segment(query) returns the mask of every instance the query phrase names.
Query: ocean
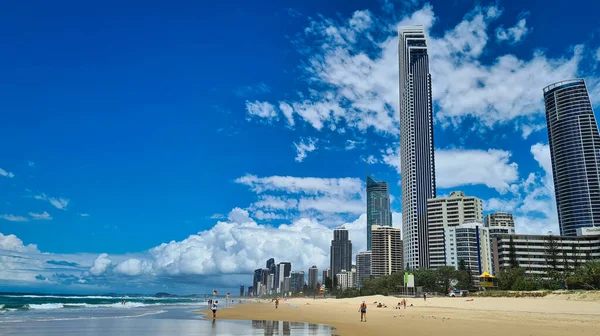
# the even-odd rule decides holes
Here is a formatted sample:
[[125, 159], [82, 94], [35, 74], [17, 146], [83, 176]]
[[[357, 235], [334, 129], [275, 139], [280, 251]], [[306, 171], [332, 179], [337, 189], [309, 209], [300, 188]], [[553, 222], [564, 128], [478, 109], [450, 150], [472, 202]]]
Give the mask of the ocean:
[[[210, 335], [331, 335], [332, 331], [330, 327], [305, 323], [270, 321], [232, 321], [220, 320], [212, 321], [203, 319], [201, 315], [193, 311], [207, 308], [207, 298], [136, 296], [130, 295], [114, 296], [108, 295], [94, 296], [12, 294], [0, 294], [0, 335], [17, 335], [22, 336], [37, 335], [59, 336], [74, 335], [104, 336], [113, 335], [173, 335], [182, 336], [193, 335], [197, 336]], [[241, 302], [235, 298], [227, 301], [229, 306]], [[225, 298], [218, 298], [221, 308], [225, 308]]]

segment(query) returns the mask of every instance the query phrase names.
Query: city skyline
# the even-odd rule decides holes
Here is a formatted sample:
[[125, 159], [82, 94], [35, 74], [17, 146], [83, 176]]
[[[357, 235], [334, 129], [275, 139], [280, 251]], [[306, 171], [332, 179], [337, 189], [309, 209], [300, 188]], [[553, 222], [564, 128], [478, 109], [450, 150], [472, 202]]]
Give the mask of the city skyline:
[[[398, 26], [423, 25], [427, 37], [432, 103], [437, 197], [459, 190], [482, 199], [485, 213], [502, 211], [513, 213], [517, 233], [545, 234], [559, 231], [542, 88], [559, 81], [585, 77], [593, 107], [600, 103], [598, 68], [600, 41], [592, 11], [564, 4], [545, 7], [531, 1], [475, 2], [419, 1], [350, 2], [346, 3], [313, 2], [291, 7], [284, 3], [237, 4], [234, 11], [223, 2], [208, 7], [203, 3], [145, 4], [130, 11], [111, 2], [97, 12], [83, 3], [71, 6], [34, 0], [32, 4], [10, 3], [1, 10], [2, 44], [7, 46], [0, 65], [6, 84], [0, 92], [2, 120], [0, 163], [0, 248], [6, 267], [0, 271], [0, 285], [4, 290], [64, 293], [187, 293], [236, 292], [240, 284], [251, 286], [254, 269], [264, 269], [269, 257], [292, 262], [293, 267], [305, 272], [314, 264], [321, 270], [328, 267], [333, 228], [343, 225], [348, 229], [354, 252], [367, 250], [365, 162], [374, 180], [388, 182], [393, 226], [402, 227], [400, 176], [398, 83]], [[548, 23], [547, 17], [560, 17], [569, 32]], [[255, 17], [274, 12], [257, 26]]]

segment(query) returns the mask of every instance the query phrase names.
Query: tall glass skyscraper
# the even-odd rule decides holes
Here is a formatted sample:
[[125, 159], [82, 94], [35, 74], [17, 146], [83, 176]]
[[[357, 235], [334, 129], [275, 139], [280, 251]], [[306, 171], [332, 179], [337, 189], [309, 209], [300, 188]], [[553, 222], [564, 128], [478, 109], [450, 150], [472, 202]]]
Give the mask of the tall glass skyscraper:
[[380, 182], [376, 181], [369, 176], [367, 176], [367, 250], [371, 250], [372, 246], [372, 236], [371, 229], [372, 225], [385, 226], [392, 226], [392, 215], [390, 209], [390, 201], [388, 184], [385, 182]]
[[436, 196], [435, 166], [434, 155], [432, 101], [431, 86], [431, 76], [429, 72], [427, 42], [423, 26], [408, 26], [399, 28], [399, 44], [398, 48], [399, 62], [400, 133], [402, 205], [404, 260], [411, 269], [420, 268], [428, 268], [429, 257], [428, 253], [427, 200]]
[[343, 226], [335, 229], [334, 234], [333, 240], [331, 242], [330, 259], [330, 263], [331, 275], [332, 279], [339, 273], [343, 270], [347, 271], [351, 271], [352, 261], [352, 244], [349, 238], [348, 231]]
[[572, 79], [552, 84], [543, 89], [545, 104], [547, 125], [551, 156], [556, 199], [560, 230], [561, 235], [575, 236], [578, 228], [600, 226], [600, 136], [585, 82], [583, 79]]

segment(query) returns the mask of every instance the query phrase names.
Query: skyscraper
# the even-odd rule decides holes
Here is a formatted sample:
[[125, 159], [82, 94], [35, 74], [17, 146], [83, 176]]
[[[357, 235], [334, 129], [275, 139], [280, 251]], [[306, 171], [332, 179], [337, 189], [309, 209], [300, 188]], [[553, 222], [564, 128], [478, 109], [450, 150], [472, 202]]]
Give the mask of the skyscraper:
[[515, 234], [515, 229], [514, 218], [512, 214], [504, 212], [497, 212], [495, 213], [491, 213], [487, 215], [484, 220], [484, 226], [489, 229], [490, 238], [493, 238], [495, 236], [503, 234]]
[[445, 247], [447, 256], [446, 266], [453, 266], [458, 269], [460, 261], [464, 262], [466, 267], [470, 270], [475, 281], [477, 276], [485, 272], [492, 273], [493, 269], [489, 233], [488, 228], [485, 228], [482, 223], [473, 222], [469, 223], [445, 228], [446, 234]]
[[600, 226], [600, 136], [592, 107], [584, 79], [572, 79], [552, 84], [543, 89], [545, 104], [547, 125], [551, 156], [557, 209], [561, 236], [576, 236], [578, 228]]
[[308, 286], [312, 291], [312, 289], [316, 289], [318, 282], [318, 269], [316, 266], [312, 266], [308, 271]]
[[305, 275], [303, 271], [298, 271], [300, 272], [294, 271], [296, 272], [291, 272], [290, 279], [290, 290], [294, 293], [302, 292], [305, 284]]
[[243, 297], [245, 292], [245, 289], [243, 285], [241, 285], [240, 288], [240, 297]]
[[360, 288], [361, 284], [366, 280], [370, 279], [371, 275], [372, 251], [363, 251], [356, 254], [356, 258], [357, 280], [356, 278], [357, 287]]
[[334, 232], [334, 238], [331, 242], [330, 259], [330, 266], [332, 277], [339, 273], [343, 270], [350, 271], [352, 263], [352, 244], [348, 236], [348, 232], [343, 226], [335, 229]]
[[388, 184], [385, 182], [380, 182], [376, 181], [369, 176], [367, 176], [367, 250], [371, 250], [371, 229], [372, 225], [387, 226], [392, 226], [392, 215], [390, 209], [390, 201]]
[[[291, 273], [291, 263], [289, 262], [280, 262], [277, 268], [278, 272], [277, 279], [279, 282], [277, 285], [277, 292], [282, 293], [283, 293], [283, 284], [285, 277], [289, 278]], [[288, 290], [289, 292], [289, 288], [288, 286]]]
[[379, 226], [372, 226], [373, 241], [371, 267], [371, 273], [373, 277], [393, 274], [402, 272], [403, 268], [403, 249], [400, 229], [398, 228]]
[[427, 268], [429, 260], [427, 238], [427, 200], [436, 196], [435, 166], [434, 155], [431, 77], [429, 70], [427, 47], [427, 42], [423, 26], [408, 26], [399, 28], [399, 44], [398, 48], [399, 60], [400, 136], [402, 201], [403, 234], [404, 242], [404, 258], [410, 268]]
[[483, 220], [483, 211], [482, 200], [476, 197], [467, 196], [461, 191], [452, 191], [448, 197], [433, 198], [428, 200], [427, 216], [428, 222], [429, 268], [438, 268], [446, 265], [445, 240], [445, 229], [470, 222], [477, 222], [481, 223]]
[[274, 258], [271, 258], [267, 260], [266, 264], [266, 268], [270, 270], [275, 264], [275, 262]]
[[262, 280], [262, 273], [263, 269], [259, 269], [261, 268], [254, 270], [253, 283], [253, 287], [252, 285], [253, 291], [254, 289], [253, 295], [258, 295], [258, 285]]

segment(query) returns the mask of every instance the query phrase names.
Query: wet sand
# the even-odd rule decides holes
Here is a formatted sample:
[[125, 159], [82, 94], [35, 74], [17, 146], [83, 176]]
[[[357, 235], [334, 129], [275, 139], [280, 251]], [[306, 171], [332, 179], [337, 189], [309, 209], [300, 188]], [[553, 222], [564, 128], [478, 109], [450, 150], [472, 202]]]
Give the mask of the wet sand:
[[[600, 300], [583, 300], [565, 295], [539, 298], [428, 298], [426, 302], [422, 299], [408, 299], [409, 308], [398, 310], [394, 308], [401, 299], [393, 297], [375, 296], [347, 299], [290, 299], [286, 301], [281, 300], [279, 310], [269, 301], [256, 301], [218, 312], [218, 319], [251, 320], [266, 320], [304, 322], [329, 325], [336, 328], [335, 333], [343, 336], [364, 335], [387, 335], [408, 332], [412, 335], [477, 336], [485, 335], [490, 336], [498, 335], [507, 336], [528, 335], [553, 336], [576, 335], [600, 335]], [[368, 305], [367, 322], [360, 322], [359, 307], [363, 299]], [[386, 303], [387, 308], [376, 308], [374, 302]]]

